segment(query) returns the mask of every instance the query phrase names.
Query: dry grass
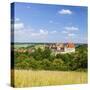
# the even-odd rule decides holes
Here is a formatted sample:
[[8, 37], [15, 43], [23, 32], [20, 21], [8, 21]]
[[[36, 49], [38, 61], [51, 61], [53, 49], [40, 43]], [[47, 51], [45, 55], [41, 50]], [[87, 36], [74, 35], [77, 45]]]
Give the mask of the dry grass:
[[14, 77], [14, 81], [15, 87], [23, 87], [38, 86], [43, 86], [54, 85], [58, 85], [73, 84], [80, 84], [87, 83], [87, 73], [85, 72], [78, 72], [64, 71], [39, 71], [25, 70], [15, 70], [14, 72], [15, 76]]

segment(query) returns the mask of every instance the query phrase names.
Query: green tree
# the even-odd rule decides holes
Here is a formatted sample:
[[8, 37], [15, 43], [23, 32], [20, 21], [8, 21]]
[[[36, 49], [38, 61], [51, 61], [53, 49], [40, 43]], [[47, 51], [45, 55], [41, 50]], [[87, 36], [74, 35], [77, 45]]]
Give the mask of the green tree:
[[49, 48], [45, 48], [45, 49], [42, 54], [42, 57], [45, 58], [49, 59], [51, 54], [51, 50]]
[[42, 60], [43, 59], [42, 55], [42, 51], [41, 48], [39, 48], [34, 50], [36, 51], [31, 54], [36, 60]]
[[51, 62], [47, 59], [43, 59], [42, 64], [42, 68], [45, 70], [50, 70], [50, 68]]
[[63, 65], [64, 63], [62, 59], [54, 59], [53, 64], [53, 69], [56, 70], [62, 70]]

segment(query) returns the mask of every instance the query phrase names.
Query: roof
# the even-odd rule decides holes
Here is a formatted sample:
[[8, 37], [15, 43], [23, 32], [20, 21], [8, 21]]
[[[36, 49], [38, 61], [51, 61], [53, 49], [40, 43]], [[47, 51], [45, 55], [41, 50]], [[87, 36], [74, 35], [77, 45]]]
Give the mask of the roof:
[[68, 48], [75, 48], [75, 45], [72, 43], [67, 43], [66, 46]]

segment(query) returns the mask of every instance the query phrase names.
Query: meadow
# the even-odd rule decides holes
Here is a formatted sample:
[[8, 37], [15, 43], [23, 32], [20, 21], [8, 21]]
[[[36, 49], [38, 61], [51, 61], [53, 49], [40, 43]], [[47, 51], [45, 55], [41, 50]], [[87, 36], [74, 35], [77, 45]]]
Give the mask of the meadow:
[[[44, 48], [43, 50], [44, 45], [34, 44], [36, 45], [31, 45], [27, 47], [25, 47], [26, 45], [24, 44], [25, 46], [23, 47], [21, 47], [19, 48], [28, 51], [26, 52], [17, 52], [19, 51], [12, 52], [15, 50], [12, 50], [11, 57], [12, 55], [11, 63], [12, 63], [11, 67], [12, 71], [11, 76], [11, 86], [16, 87], [27, 87], [44, 86], [60, 85], [83, 84], [87, 83], [88, 77], [87, 71], [89, 70], [87, 69], [88, 63], [87, 65], [88, 57], [87, 59], [88, 55], [87, 45], [78, 45], [75, 49], [75, 53], [58, 54], [56, 55], [52, 54], [53, 51], [51, 49], [47, 48]], [[31, 51], [34, 50], [34, 52]]]
[[83, 72], [69, 71], [50, 71], [42, 70], [38, 71], [40, 70], [35, 71], [31, 70], [14, 70], [14, 87], [29, 87], [38, 86], [42, 86], [57, 85], [61, 85], [76, 84], [82, 84], [87, 83], [87, 79], [88, 81], [87, 76], [87, 72]]

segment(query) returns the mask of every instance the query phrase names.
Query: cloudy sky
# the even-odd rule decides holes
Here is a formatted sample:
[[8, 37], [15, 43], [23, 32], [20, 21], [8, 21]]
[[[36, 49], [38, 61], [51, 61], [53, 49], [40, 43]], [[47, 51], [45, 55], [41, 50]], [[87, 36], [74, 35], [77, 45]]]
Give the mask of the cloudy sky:
[[[49, 5], [41, 4], [23, 3], [15, 3], [10, 7], [12, 7], [11, 14], [11, 24], [12, 28], [11, 32], [12, 38], [14, 34], [14, 42], [64, 42], [62, 43], [66, 42], [83, 43], [87, 43], [87, 32], [88, 34], [87, 25], [87, 7], [66, 6], [62, 5]], [[14, 31], [13, 29], [14, 26]], [[13, 40], [12, 41], [13, 43]]]

